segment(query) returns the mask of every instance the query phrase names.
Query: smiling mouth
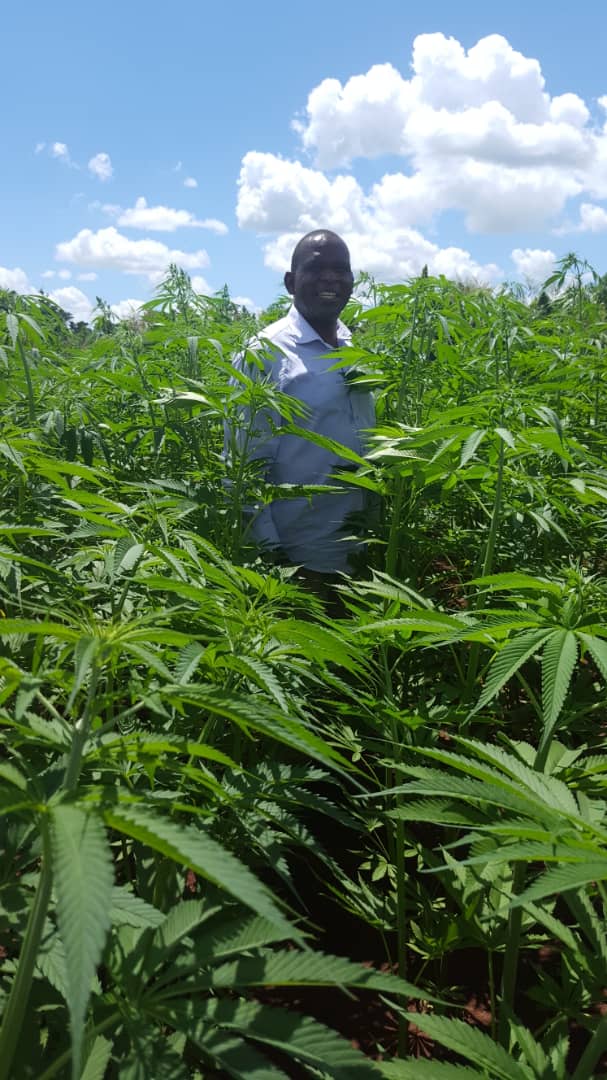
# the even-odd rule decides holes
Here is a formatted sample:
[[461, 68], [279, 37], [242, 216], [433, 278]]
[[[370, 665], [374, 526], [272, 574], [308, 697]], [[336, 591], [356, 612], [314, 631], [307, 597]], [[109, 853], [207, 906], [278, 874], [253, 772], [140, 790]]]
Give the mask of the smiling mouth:
[[337, 299], [338, 293], [335, 291], [326, 290], [319, 292], [319, 297], [324, 300], [333, 300]]

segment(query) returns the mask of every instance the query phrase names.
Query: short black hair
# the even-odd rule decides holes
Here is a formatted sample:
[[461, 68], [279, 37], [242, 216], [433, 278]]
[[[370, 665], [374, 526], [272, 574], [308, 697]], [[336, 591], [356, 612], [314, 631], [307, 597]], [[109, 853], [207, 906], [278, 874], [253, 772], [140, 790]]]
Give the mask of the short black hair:
[[291, 259], [291, 273], [295, 272], [299, 261], [306, 248], [309, 247], [313, 239], [322, 236], [325, 241], [329, 240], [338, 243], [348, 250], [346, 243], [340, 236], [331, 230], [323, 228], [319, 228], [313, 230], [302, 237], [296, 245], [293, 251]]

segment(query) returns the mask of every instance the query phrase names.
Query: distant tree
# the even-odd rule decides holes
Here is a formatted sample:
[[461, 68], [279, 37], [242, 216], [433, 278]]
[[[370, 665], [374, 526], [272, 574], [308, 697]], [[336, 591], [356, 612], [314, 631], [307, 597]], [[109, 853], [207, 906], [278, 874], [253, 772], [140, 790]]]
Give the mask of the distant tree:
[[15, 291], [8, 289], [0, 289], [0, 310], [6, 311], [10, 311], [14, 310], [18, 295]]
[[95, 333], [100, 336], [105, 335], [111, 335], [114, 331], [117, 321], [115, 314], [112, 311], [109, 303], [96, 295], [96, 305], [93, 311], [92, 327]]

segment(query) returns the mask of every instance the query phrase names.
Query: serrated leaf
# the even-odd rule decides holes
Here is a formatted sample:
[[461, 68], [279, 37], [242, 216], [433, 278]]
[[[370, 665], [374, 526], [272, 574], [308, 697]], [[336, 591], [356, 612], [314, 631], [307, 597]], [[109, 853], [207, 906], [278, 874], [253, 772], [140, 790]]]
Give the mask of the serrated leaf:
[[164, 1031], [158, 1039], [152, 1026], [145, 1026], [142, 1033], [131, 1026], [129, 1033], [131, 1046], [127, 1056], [121, 1059], [119, 1075], [120, 1080], [173, 1080], [191, 1080], [192, 1074], [182, 1058], [182, 1054], [171, 1045]]
[[248, 1041], [237, 1035], [218, 1030], [210, 1030], [205, 1035], [203, 1048], [205, 1055], [209, 1055], [215, 1064], [236, 1080], [288, 1080], [288, 1075], [269, 1061]]
[[159, 927], [165, 920], [166, 914], [134, 894], [125, 886], [115, 886], [112, 892], [111, 909], [111, 917], [112, 925], [126, 925], [138, 928], [146, 928]]
[[75, 673], [71, 691], [67, 706], [68, 713], [70, 711], [78, 693], [91, 668], [99, 647], [99, 642], [97, 638], [90, 636], [86, 636], [79, 639], [74, 650], [74, 655]]
[[1, 779], [13, 785], [24, 792], [27, 790], [27, 781], [25, 776], [10, 762], [0, 762], [0, 779]]
[[582, 641], [593, 658], [603, 678], [607, 681], [607, 642], [593, 635], [589, 635], [585, 633], [578, 632], [578, 638]]
[[494, 1042], [491, 1037], [461, 1020], [411, 1012], [405, 1014], [408, 1021], [419, 1026], [423, 1032], [443, 1045], [489, 1073], [493, 1080], [529, 1080], [528, 1072], [519, 1065], [502, 1046]]
[[80, 1069], [85, 1016], [96, 968], [101, 958], [110, 924], [110, 908], [114, 884], [112, 859], [103, 824], [95, 815], [75, 806], [65, 804], [54, 808], [51, 821], [51, 838], [54, 887], [57, 895], [57, 921], [65, 954], [66, 972], [66, 997], [70, 1015], [72, 1043], [72, 1078], [78, 1080]]
[[240, 988], [265, 985], [296, 986], [314, 985], [331, 986], [339, 985], [379, 991], [388, 994], [416, 997], [421, 993], [415, 986], [398, 977], [364, 967], [347, 959], [312, 951], [304, 953], [296, 950], [283, 951], [271, 951], [255, 957], [240, 957], [196, 979], [196, 987], [201, 988], [206, 984], [210, 988]]
[[296, 1060], [317, 1069], [334, 1080], [375, 1080], [381, 1075], [377, 1067], [340, 1035], [309, 1017], [293, 1012], [254, 1003], [217, 999], [204, 1002], [184, 1002], [163, 1012], [166, 1021], [203, 1047], [206, 1030], [211, 1025], [229, 1031], [237, 1031], [249, 1039], [277, 1048]]
[[193, 642], [182, 649], [175, 663], [174, 674], [175, 681], [186, 685], [190, 680], [199, 663], [201, 658], [204, 655], [205, 649], [199, 642]]
[[188, 935], [198, 926], [217, 911], [217, 908], [210, 909], [206, 900], [191, 899], [181, 901], [172, 908], [154, 934], [153, 944], [167, 951], [184, 937]]
[[85, 1066], [81, 1076], [81, 1080], [104, 1080], [112, 1049], [112, 1043], [107, 1039], [102, 1036], [97, 1036], [89, 1054], [87, 1058]]
[[512, 572], [473, 578], [468, 583], [472, 585], [484, 585], [502, 591], [516, 591], [520, 589], [544, 592], [551, 595], [560, 596], [561, 592], [560, 586], [552, 582], [520, 572]]
[[244, 865], [203, 830], [187, 824], [180, 824], [155, 814], [142, 806], [117, 808], [105, 811], [105, 820], [113, 828], [138, 840], [172, 859], [180, 865], [188, 867], [228, 892], [274, 924], [289, 939], [299, 939], [301, 935], [286, 919], [273, 899], [272, 895]]
[[578, 646], [576, 636], [572, 631], [563, 629], [554, 631], [544, 645], [542, 660], [542, 700], [545, 725], [543, 739], [549, 737], [557, 721], [563, 706], [577, 659]]
[[141, 558], [145, 550], [145, 545], [141, 543], [129, 543], [125, 552], [115, 559], [114, 566], [114, 572], [128, 572], [134, 568]]
[[467, 1066], [453, 1064], [444, 1062], [427, 1060], [422, 1058], [405, 1058], [401, 1060], [387, 1061], [377, 1063], [382, 1073], [388, 1080], [479, 1080], [479, 1076], [485, 1080], [487, 1075], [485, 1070], [480, 1072]]
[[512, 906], [516, 907], [559, 893], [581, 888], [596, 881], [602, 881], [607, 880], [607, 857], [602, 860], [597, 859], [590, 861], [552, 868], [546, 872], [530, 887], [514, 899]]
[[460, 467], [464, 467], [475, 454], [477, 450], [487, 433], [487, 429], [477, 429], [471, 433], [465, 441], [462, 447], [460, 461]]
[[487, 682], [474, 710], [476, 712], [493, 700], [509, 680], [538, 649], [552, 632], [550, 629], [536, 629], [523, 632], [507, 643], [496, 656], [491, 665]]
[[229, 667], [249, 677], [252, 682], [265, 690], [268, 695], [273, 698], [284, 711], [288, 712], [288, 704], [281, 686], [272, 668], [267, 664], [255, 657], [249, 656], [231, 656], [229, 660]]

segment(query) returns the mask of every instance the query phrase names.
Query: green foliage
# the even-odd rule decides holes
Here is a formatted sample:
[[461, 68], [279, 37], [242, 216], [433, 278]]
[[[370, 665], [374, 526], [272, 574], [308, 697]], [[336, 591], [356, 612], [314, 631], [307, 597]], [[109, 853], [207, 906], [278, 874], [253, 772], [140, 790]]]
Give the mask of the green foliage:
[[[365, 459], [324, 439], [342, 465], [331, 482], [365, 489], [369, 511], [350, 528], [368, 542], [360, 567], [339, 585], [340, 606], [302, 587], [294, 568], [274, 566], [251, 542], [245, 507], [319, 490], [268, 486], [246, 447], [264, 424], [313, 440], [298, 402], [268, 384], [255, 332], [286, 310], [283, 297], [257, 320], [232, 303], [227, 290], [201, 298], [176, 266], [135, 320], [119, 323], [100, 298], [92, 328], [77, 327], [49, 299], [0, 296], [0, 770], [1, 1078], [269, 1078], [305, 1076], [583, 1080], [599, 1071], [607, 1040], [601, 1005], [607, 960], [607, 755], [604, 749], [607, 618], [605, 543], [607, 512], [606, 327], [603, 281], [578, 256], [568, 255], [534, 301], [428, 277], [392, 287], [361, 279], [370, 304], [352, 300], [344, 314], [353, 329], [353, 347], [334, 356], [352, 392], [373, 387], [379, 416]], [[487, 998], [487, 1030], [479, 1031], [461, 1018], [471, 994]], [[351, 1030], [340, 1015], [382, 1009], [380, 1031]], [[419, 1035], [432, 1057], [406, 1057]], [[243, 371], [231, 369], [231, 356], [246, 350]]]

